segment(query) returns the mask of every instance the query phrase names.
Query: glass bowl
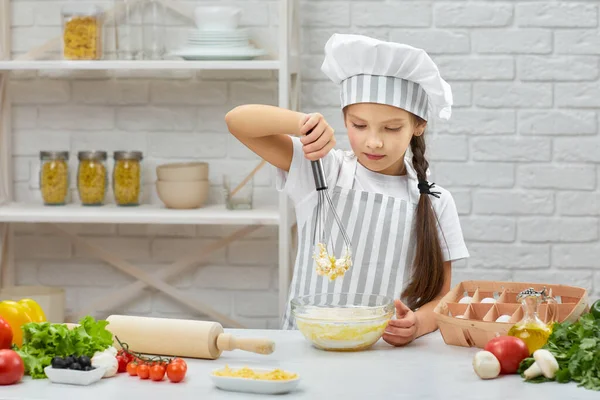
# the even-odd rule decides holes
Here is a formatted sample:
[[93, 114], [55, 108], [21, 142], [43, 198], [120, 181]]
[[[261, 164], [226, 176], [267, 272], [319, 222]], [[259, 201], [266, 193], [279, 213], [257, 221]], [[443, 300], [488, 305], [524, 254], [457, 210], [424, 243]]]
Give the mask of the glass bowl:
[[380, 339], [389, 321], [394, 313], [395, 307], [391, 298], [381, 295], [357, 294], [340, 293], [340, 294], [324, 293], [297, 297], [291, 300], [291, 311], [298, 328], [305, 338], [319, 349], [335, 351], [358, 351], [367, 349]]

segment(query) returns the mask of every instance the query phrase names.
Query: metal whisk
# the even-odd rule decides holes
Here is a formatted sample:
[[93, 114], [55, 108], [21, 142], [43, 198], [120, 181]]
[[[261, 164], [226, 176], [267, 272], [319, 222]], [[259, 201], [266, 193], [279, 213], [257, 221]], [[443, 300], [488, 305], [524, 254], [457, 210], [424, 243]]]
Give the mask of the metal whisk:
[[[324, 169], [321, 160], [311, 161], [312, 170], [318, 196], [318, 202], [315, 216], [313, 236], [314, 252], [315, 259], [317, 263], [318, 272], [322, 275], [327, 275], [332, 280], [341, 275], [352, 265], [352, 247], [351, 242], [339, 217], [336, 211], [328, 191], [328, 187], [325, 178]], [[329, 211], [337, 224], [346, 246], [344, 255], [338, 258], [333, 255], [335, 250], [331, 232], [332, 228], [328, 233], [326, 221], [328, 216], [327, 207], [329, 207]], [[324, 250], [327, 254], [322, 254]]]

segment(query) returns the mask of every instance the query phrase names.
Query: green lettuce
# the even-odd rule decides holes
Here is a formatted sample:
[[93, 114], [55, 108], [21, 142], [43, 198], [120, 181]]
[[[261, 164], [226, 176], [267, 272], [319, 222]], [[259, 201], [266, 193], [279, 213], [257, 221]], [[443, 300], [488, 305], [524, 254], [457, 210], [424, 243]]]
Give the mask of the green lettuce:
[[57, 356], [64, 357], [71, 355], [79, 356], [84, 355], [91, 358], [97, 351], [103, 351], [113, 344], [113, 334], [105, 329], [109, 322], [102, 320], [96, 321], [92, 316], [86, 316], [79, 321], [79, 325], [70, 331], [65, 324], [55, 324], [47, 322], [37, 323], [29, 323], [22, 326], [23, 334], [23, 345], [16, 350], [24, 361], [25, 372], [34, 379], [46, 379], [44, 368], [51, 364], [52, 359]]

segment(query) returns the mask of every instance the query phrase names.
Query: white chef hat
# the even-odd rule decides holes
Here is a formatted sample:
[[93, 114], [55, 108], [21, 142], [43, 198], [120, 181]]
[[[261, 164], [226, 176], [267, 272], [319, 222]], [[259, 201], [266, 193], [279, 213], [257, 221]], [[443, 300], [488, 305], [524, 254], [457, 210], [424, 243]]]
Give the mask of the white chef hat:
[[450, 85], [441, 77], [438, 68], [425, 51], [405, 44], [383, 41], [361, 35], [343, 34], [333, 34], [325, 46], [325, 58], [321, 70], [334, 82], [341, 85], [341, 102], [343, 108], [351, 104], [368, 102], [386, 104], [398, 107], [410, 112], [426, 120], [438, 109], [438, 116], [443, 119], [449, 119], [451, 115], [451, 108], [453, 101]]

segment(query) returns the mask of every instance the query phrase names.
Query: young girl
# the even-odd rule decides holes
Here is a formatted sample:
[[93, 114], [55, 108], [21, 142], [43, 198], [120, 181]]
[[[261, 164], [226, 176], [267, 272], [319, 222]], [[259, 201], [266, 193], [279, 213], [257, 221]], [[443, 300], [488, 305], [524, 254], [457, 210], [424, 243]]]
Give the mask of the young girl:
[[[400, 346], [438, 328], [432, 311], [438, 300], [450, 290], [451, 262], [468, 256], [455, 204], [450, 192], [429, 182], [424, 133], [428, 121], [436, 109], [440, 118], [449, 119], [453, 97], [449, 85], [442, 79], [436, 66], [424, 51], [407, 45], [380, 41], [365, 36], [334, 34], [326, 44], [322, 71], [333, 81], [341, 86], [341, 106], [352, 152], [334, 150], [335, 142], [334, 132], [322, 115], [302, 113], [265, 105], [244, 105], [231, 110], [225, 118], [230, 132], [250, 149], [278, 169], [277, 188], [286, 192], [295, 206], [298, 228], [299, 247], [289, 294], [290, 298], [317, 293], [341, 293], [348, 297], [358, 294], [385, 294], [395, 300], [396, 318], [391, 320], [382, 338], [390, 344]], [[314, 261], [313, 226], [318, 198], [310, 161], [321, 159], [333, 204], [351, 241], [354, 262], [345, 274], [333, 280], [316, 273]], [[334, 231], [335, 257], [342, 257], [343, 240]], [[288, 307], [283, 322], [283, 329], [293, 329], [296, 325]], [[413, 156], [406, 154], [409, 147]]]

